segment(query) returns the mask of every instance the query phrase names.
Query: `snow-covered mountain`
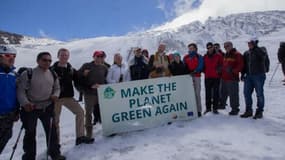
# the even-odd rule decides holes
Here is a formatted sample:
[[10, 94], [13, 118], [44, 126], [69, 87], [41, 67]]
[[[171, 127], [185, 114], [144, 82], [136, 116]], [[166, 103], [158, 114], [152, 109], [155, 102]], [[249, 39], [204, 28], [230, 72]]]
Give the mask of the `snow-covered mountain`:
[[[31, 54], [30, 48], [31, 50], [36, 53], [43, 50], [47, 50], [54, 53], [61, 47], [65, 47], [71, 50], [73, 56], [80, 56], [87, 60], [91, 57], [90, 56], [94, 50], [104, 50], [108, 55], [112, 55], [117, 52], [119, 52], [126, 56], [132, 47], [142, 47], [148, 49], [150, 53], [154, 53], [159, 43], [166, 43], [168, 52], [177, 51], [184, 53], [187, 51], [187, 45], [191, 42], [197, 42], [199, 49], [202, 54], [205, 50], [205, 44], [210, 41], [222, 43], [227, 40], [235, 41], [245, 43], [251, 36], [258, 36], [262, 44], [263, 38], [285, 30], [285, 11], [268, 11], [264, 12], [258, 12], [235, 14], [229, 15], [225, 17], [212, 18], [210, 17], [204, 23], [197, 21], [179, 27], [166, 29], [151, 29], [143, 32], [135, 33], [131, 33], [125, 36], [115, 37], [102, 37], [78, 40], [67, 42], [63, 42], [47, 39], [37, 39], [29, 37], [24, 37], [21, 42], [21, 44], [17, 46], [21, 52], [25, 53], [27, 50]], [[277, 38], [275, 35], [277, 45], [283, 38], [280, 34]], [[243, 51], [246, 49], [246, 45], [239, 50]], [[108, 61], [111, 61], [112, 56], [108, 56]], [[77, 67], [80, 64], [76, 64]]]

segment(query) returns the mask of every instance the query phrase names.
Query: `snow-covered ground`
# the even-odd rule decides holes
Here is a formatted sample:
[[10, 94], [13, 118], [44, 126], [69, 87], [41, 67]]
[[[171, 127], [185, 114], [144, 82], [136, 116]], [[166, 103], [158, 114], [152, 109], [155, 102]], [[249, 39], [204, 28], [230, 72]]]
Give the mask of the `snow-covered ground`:
[[[265, 105], [264, 118], [259, 120], [255, 120], [251, 118], [246, 119], [242, 119], [238, 116], [229, 116], [230, 107], [225, 110], [221, 110], [219, 115], [214, 115], [210, 113], [202, 117], [192, 121], [183, 121], [177, 122], [167, 125], [140, 131], [119, 134], [113, 137], [102, 137], [102, 127], [97, 124], [94, 128], [95, 144], [75, 146], [75, 137], [74, 116], [64, 108], [61, 118], [61, 150], [68, 160], [156, 160], [285, 160], [285, 122], [284, 91], [285, 87], [281, 82], [284, 78], [282, 73], [280, 64], [278, 64], [276, 55], [280, 41], [284, 41], [284, 37], [285, 29], [278, 31], [264, 37], [260, 37], [260, 44], [267, 47], [271, 62], [271, 67], [264, 86], [266, 100]], [[43, 45], [22, 45], [16, 46], [20, 53], [17, 55], [16, 66], [35, 66], [36, 54], [40, 51], [52, 51], [53, 59], [56, 60], [56, 51], [61, 47], [69, 48], [72, 52], [71, 58], [71, 62], [77, 69], [85, 62], [91, 61], [92, 52], [96, 49], [109, 50], [108, 63], [112, 62], [112, 56], [117, 50], [120, 45], [125, 47], [124, 52], [128, 47], [132, 47], [138, 43], [131, 39], [124, 41], [128, 38], [120, 37], [115, 38], [101, 37], [103, 38], [76, 41], [67, 43], [58, 43]], [[44, 159], [46, 150], [45, 136], [41, 124], [38, 122], [37, 143], [37, 159]], [[21, 122], [19, 121], [15, 124], [13, 136], [0, 157], [1, 160], [7, 160], [10, 156], [15, 142], [21, 126]], [[239, 51], [244, 52], [247, 48], [246, 38], [240, 38], [232, 41]], [[23, 153], [22, 146], [23, 133], [14, 156], [14, 160], [20, 160]], [[243, 82], [240, 82], [240, 113], [244, 113]], [[202, 80], [202, 99], [203, 109], [205, 109], [205, 100], [204, 84]], [[270, 84], [271, 78], [277, 65], [277, 71]], [[254, 93], [254, 108], [256, 104], [256, 98]], [[127, 52], [122, 53], [126, 58]], [[142, 46], [147, 48], [151, 46]], [[157, 48], [149, 48], [154, 50]]]

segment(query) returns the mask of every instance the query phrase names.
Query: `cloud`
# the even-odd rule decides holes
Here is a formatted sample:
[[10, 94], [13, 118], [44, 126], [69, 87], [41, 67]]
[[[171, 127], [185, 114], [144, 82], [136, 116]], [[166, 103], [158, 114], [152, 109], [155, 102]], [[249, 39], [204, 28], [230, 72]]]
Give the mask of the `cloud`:
[[40, 29], [39, 30], [39, 34], [41, 38], [49, 38], [51, 37], [47, 34], [46, 33], [44, 30]]
[[[173, 7], [168, 8], [168, 12], [174, 13], [175, 17], [172, 21], [165, 24], [155, 29], [156, 30], [176, 28], [182, 25], [184, 25], [197, 20], [204, 22], [209, 16], [213, 17], [224, 16], [235, 13], [250, 12], [256, 11], [279, 10], [285, 10], [285, 0], [249, 0], [245, 1], [229, 0], [175, 0], [173, 3]], [[160, 0], [160, 5], [165, 4], [167, 0]], [[164, 12], [167, 11], [167, 9], [164, 9]]]

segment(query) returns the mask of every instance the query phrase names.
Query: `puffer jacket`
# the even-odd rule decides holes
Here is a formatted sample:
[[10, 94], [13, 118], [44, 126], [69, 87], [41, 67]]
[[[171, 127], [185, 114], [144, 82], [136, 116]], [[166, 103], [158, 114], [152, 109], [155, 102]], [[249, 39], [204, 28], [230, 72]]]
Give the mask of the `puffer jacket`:
[[0, 106], [0, 115], [4, 115], [13, 111], [16, 110], [17, 106], [16, 89], [16, 74], [14, 71], [15, 68], [13, 67], [9, 69], [8, 74], [2, 66], [0, 66]]
[[222, 69], [223, 57], [222, 58], [221, 54], [214, 54], [216, 53], [210, 54], [208, 53], [204, 55], [204, 70], [205, 78], [220, 78], [221, 76]]
[[[126, 65], [124, 64], [120, 65], [120, 66], [116, 64], [114, 64], [109, 68], [107, 76], [107, 83], [114, 83], [130, 81], [130, 76], [129, 71]], [[120, 82], [120, 78], [122, 78], [121, 80]]]
[[203, 70], [204, 64], [203, 57], [199, 54], [196, 52], [188, 52], [188, 54], [184, 56], [183, 60], [185, 65], [187, 69], [190, 74], [194, 75], [194, 77], [201, 77], [201, 73]]

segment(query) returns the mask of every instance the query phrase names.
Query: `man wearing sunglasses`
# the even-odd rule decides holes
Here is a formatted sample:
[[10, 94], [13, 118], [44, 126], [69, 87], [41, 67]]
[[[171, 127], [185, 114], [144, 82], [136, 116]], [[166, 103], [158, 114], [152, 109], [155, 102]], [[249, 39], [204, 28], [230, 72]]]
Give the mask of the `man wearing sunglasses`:
[[1, 89], [0, 96], [0, 154], [1, 154], [5, 146], [9, 140], [12, 136], [12, 132], [13, 124], [14, 121], [18, 120], [18, 110], [16, 98], [16, 75], [14, 71], [15, 67], [14, 68], [14, 63], [16, 55], [16, 51], [14, 48], [2, 45], [0, 47], [0, 91]]
[[48, 150], [47, 154], [51, 156], [52, 160], [65, 160], [65, 157], [61, 155], [60, 151], [60, 147], [56, 131], [54, 120], [54, 103], [58, 101], [58, 98], [60, 94], [60, 87], [58, 78], [55, 78], [53, 71], [49, 69], [52, 61], [51, 58], [51, 54], [48, 52], [40, 52], [37, 57], [37, 62], [38, 66], [32, 69], [32, 77], [29, 81], [28, 71], [24, 71], [19, 78], [19, 82], [17, 92], [17, 96], [21, 106], [22, 106], [21, 114], [21, 118], [25, 132], [23, 143], [24, 155], [22, 156], [22, 160], [36, 160], [36, 136], [37, 120], [40, 119], [44, 128], [46, 136]]

